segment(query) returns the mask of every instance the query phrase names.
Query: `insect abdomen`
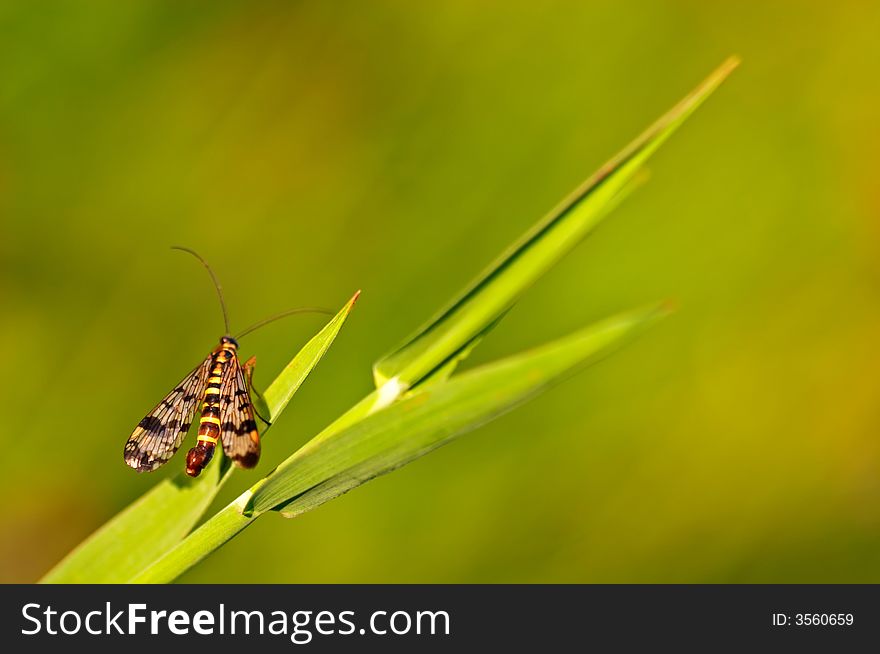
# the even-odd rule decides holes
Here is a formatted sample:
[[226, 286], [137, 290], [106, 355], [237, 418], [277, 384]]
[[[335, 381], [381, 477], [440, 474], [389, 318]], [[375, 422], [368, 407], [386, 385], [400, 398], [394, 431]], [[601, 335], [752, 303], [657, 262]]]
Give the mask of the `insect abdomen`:
[[220, 413], [221, 389], [223, 374], [228, 362], [235, 354], [235, 349], [230, 345], [225, 345], [218, 353], [213, 363], [207, 385], [204, 390], [203, 407], [199, 425], [197, 445], [188, 452], [186, 462], [186, 473], [192, 477], [197, 477], [212, 458], [218, 441], [220, 437]]

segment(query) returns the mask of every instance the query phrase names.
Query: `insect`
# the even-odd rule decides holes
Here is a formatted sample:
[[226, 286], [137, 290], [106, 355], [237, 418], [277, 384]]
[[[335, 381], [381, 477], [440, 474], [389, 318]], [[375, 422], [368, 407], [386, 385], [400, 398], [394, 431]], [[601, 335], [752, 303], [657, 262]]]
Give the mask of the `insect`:
[[[230, 336], [227, 312], [220, 285], [213, 271], [204, 259], [194, 251], [184, 247], [174, 247], [196, 257], [210, 274], [219, 298], [227, 334], [199, 365], [194, 369], [141, 420], [125, 444], [124, 457], [126, 464], [139, 472], [152, 471], [166, 463], [177, 451], [189, 430], [197, 408], [201, 404], [197, 443], [187, 454], [185, 468], [187, 476], [197, 477], [212, 459], [219, 441], [225, 453], [238, 467], [251, 468], [257, 464], [261, 450], [260, 438], [250, 394], [251, 378], [255, 363], [255, 356], [242, 365], [239, 360], [237, 339], [279, 318], [296, 313], [309, 312], [330, 313], [322, 309], [302, 308], [286, 311], [252, 325], [235, 337]], [[259, 418], [269, 426], [269, 421]]]

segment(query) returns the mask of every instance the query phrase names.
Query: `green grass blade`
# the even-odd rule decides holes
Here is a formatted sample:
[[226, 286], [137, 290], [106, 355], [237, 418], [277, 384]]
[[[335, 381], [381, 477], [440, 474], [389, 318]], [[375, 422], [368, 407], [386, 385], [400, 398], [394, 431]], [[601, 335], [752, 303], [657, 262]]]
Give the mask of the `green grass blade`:
[[449, 361], [517, 300], [523, 292], [586, 236], [621, 199], [645, 162], [658, 148], [718, 86], [737, 65], [739, 61], [731, 57], [697, 88], [585, 182], [514, 244], [464, 291], [434, 318], [421, 328], [402, 345], [373, 365], [375, 382], [379, 389], [392, 381], [395, 388], [406, 390]]
[[167, 550], [163, 556], [127, 580], [128, 583], [139, 584], [145, 583], [156, 584], [171, 582], [202, 560], [252, 523], [255, 518], [243, 515], [240, 506], [233, 502], [218, 512], [174, 547]]
[[247, 509], [257, 514], [277, 507], [290, 514], [301, 513], [368, 480], [397, 468], [520, 404], [580, 366], [602, 357], [664, 312], [655, 307], [612, 318], [548, 345], [465, 373], [446, 382], [414, 391], [394, 404], [365, 418], [322, 442], [318, 449], [304, 448], [282, 463], [253, 494]]
[[265, 512], [274, 509], [289, 517], [308, 511], [378, 476], [394, 470], [525, 402], [578, 370], [610, 353], [667, 312], [665, 307], [658, 306], [613, 317], [550, 344], [462, 374], [445, 383], [432, 384], [410, 393], [385, 409], [363, 417], [330, 434], [320, 434], [284, 462], [266, 478], [214, 516], [151, 566], [130, 580], [137, 583], [160, 583], [172, 581], [244, 529]]
[[271, 416], [272, 422], [285, 409], [289, 401], [324, 355], [337, 336], [360, 295], [359, 290], [322, 330], [306, 344], [264, 392], [263, 397]]
[[486, 328], [469, 341], [442, 364], [420, 380], [415, 388], [421, 389], [434, 384], [443, 383], [449, 379], [457, 368], [460, 363], [469, 357], [473, 350], [481, 343], [484, 338], [500, 321], [504, 314], [502, 314]]
[[222, 465], [210, 466], [196, 479], [189, 478], [182, 472], [163, 480], [107, 522], [72, 551], [41, 579], [39, 583], [121, 583], [179, 542], [189, 533], [210, 505], [228, 475], [228, 463], [224, 458]]
[[[191, 479], [182, 472], [163, 480], [101, 527], [42, 578], [41, 583], [119, 583], [127, 581], [181, 541], [198, 522], [234, 469], [225, 458], [219, 457], [217, 465], [208, 466], [199, 478]], [[357, 298], [357, 293], [325, 327], [302, 348], [262, 395], [266, 410], [272, 421], [278, 418], [293, 395], [324, 355], [338, 334]]]

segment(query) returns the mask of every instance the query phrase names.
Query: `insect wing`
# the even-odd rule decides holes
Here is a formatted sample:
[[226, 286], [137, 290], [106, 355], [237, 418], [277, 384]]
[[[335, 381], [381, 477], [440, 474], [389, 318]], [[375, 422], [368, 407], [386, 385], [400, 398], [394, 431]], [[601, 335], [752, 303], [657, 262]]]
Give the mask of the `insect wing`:
[[169, 460], [177, 450], [190, 427], [195, 410], [201, 398], [214, 355], [210, 355], [189, 374], [145, 417], [139, 423], [125, 445], [124, 457], [127, 464], [139, 472], [155, 470]]
[[237, 466], [244, 468], [253, 468], [258, 461], [260, 454], [260, 441], [254, 416], [254, 409], [251, 403], [247, 384], [237, 355], [228, 362], [221, 385], [221, 411], [220, 415], [221, 441], [224, 452]]

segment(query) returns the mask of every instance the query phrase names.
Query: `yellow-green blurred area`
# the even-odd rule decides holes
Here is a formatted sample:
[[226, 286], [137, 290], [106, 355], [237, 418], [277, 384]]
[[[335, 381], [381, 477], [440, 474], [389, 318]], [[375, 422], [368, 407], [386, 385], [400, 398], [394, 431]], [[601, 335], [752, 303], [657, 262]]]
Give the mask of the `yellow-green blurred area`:
[[[880, 237], [877, 175], [880, 5], [864, 2], [461, 2], [5, 2], [0, 7], [0, 329], [4, 361], [0, 463], [0, 581], [33, 581], [103, 522], [183, 464], [183, 453], [153, 475], [136, 475], [122, 460], [123, 443], [142, 416], [214, 346], [224, 327], [208, 277], [195, 260], [168, 247], [189, 245], [211, 262], [223, 284], [234, 330], [297, 304], [338, 308], [360, 287], [364, 294], [338, 340], [268, 435], [257, 471], [237, 472], [216, 502], [220, 508], [371, 390], [370, 364], [423, 322], [547, 210], [734, 52], [744, 64], [651, 161], [651, 180], [527, 295], [475, 352], [466, 369], [553, 339], [611, 313], [669, 297], [679, 311], [627, 348], [527, 405], [437, 452], [292, 521], [269, 514], [181, 579], [198, 582], [880, 582]], [[242, 355], [258, 355], [256, 383], [265, 385], [325, 320], [301, 315], [273, 324], [243, 340]]]

